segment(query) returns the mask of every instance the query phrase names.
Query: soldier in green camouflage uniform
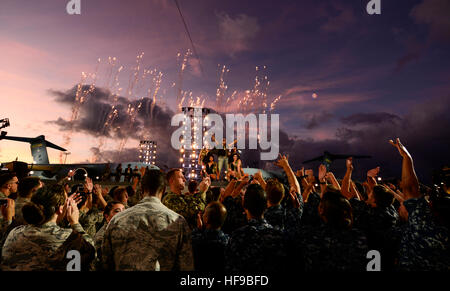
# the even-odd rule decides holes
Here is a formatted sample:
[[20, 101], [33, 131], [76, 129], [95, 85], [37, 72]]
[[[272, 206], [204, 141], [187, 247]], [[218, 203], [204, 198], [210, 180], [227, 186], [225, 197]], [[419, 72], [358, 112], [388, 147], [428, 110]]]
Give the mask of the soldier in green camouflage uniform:
[[160, 200], [165, 188], [165, 176], [158, 170], [149, 170], [142, 179], [141, 186], [145, 196], [138, 204], [123, 211], [114, 216], [106, 227], [102, 249], [102, 265], [104, 270], [125, 270], [129, 271], [138, 270], [146, 271], [155, 270], [169, 271], [173, 270], [188, 271], [194, 269], [190, 230], [186, 221], [183, 217], [163, 205]]
[[[204, 211], [206, 204], [206, 192], [205, 185], [211, 182], [208, 178], [199, 185], [200, 192], [194, 195], [190, 195], [182, 194], [182, 190], [184, 189], [186, 180], [180, 170], [173, 170], [168, 172], [167, 176], [168, 184], [169, 182], [170, 191], [163, 199], [162, 203], [170, 209], [183, 216], [187, 221], [191, 229], [194, 229], [196, 225], [197, 213]], [[206, 182], [207, 179], [210, 182]]]

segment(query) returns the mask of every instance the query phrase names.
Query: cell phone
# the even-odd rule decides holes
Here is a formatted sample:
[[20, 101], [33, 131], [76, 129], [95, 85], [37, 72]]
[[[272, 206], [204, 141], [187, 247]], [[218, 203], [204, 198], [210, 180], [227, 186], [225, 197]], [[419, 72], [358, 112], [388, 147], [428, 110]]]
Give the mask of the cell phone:
[[0, 206], [3, 205], [7, 205], [7, 203], [8, 203], [6, 198], [1, 198], [0, 201]]

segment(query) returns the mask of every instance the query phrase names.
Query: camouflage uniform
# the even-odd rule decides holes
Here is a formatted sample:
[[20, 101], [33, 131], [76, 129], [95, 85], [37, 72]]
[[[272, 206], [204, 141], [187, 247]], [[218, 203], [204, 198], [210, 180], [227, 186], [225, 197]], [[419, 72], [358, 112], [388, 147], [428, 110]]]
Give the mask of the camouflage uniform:
[[97, 258], [92, 267], [95, 270], [101, 270], [102, 266], [102, 255], [101, 250], [102, 252], [102, 246], [104, 238], [106, 227], [107, 226], [106, 222], [104, 223], [102, 227], [98, 230], [93, 239], [94, 240]]
[[[11, 224], [11, 221], [5, 221], [2, 215], [0, 213], [0, 237], [3, 237], [5, 234], [9, 225]], [[3, 199], [8, 198], [4, 193], [0, 191], [0, 198]]]
[[409, 214], [408, 222], [402, 234], [402, 238], [400, 243], [399, 258], [399, 269], [403, 271], [450, 271], [449, 244], [449, 231], [446, 227], [436, 224], [427, 201], [422, 197], [420, 198], [405, 200], [403, 203]]
[[79, 221], [82, 226], [88, 234], [92, 237], [94, 237], [97, 231], [102, 223], [104, 218], [103, 216], [103, 212], [95, 207], [86, 212], [82, 211], [80, 211], [80, 216]]
[[282, 206], [281, 204], [267, 208], [264, 214], [264, 218], [268, 221], [267, 222], [276, 228], [280, 229], [280, 230], [289, 232], [298, 230], [300, 223], [303, 211], [303, 201], [301, 195], [299, 199], [300, 203], [300, 207], [298, 208], [291, 207], [287, 208]]
[[117, 214], [111, 220], [106, 228], [102, 248], [102, 261], [103, 269], [110, 270], [127, 270], [131, 271], [138, 270], [151, 270], [174, 271], [178, 270], [185, 271], [194, 269], [190, 230], [184, 218], [178, 214], [164, 206], [158, 198], [150, 196], [143, 199], [136, 205]]
[[389, 271], [393, 270], [400, 239], [400, 235], [397, 230], [397, 227], [400, 227], [400, 219], [397, 210], [392, 206], [382, 208], [380, 207], [371, 207], [364, 202], [355, 199], [351, 199], [350, 202], [353, 208], [354, 226], [355, 227], [365, 232], [367, 236], [369, 249], [371, 249], [380, 251], [382, 259], [381, 264], [382, 264], [381, 269], [384, 270]]
[[55, 266], [54, 256], [69, 237], [73, 231], [80, 233], [83, 239], [93, 247], [94, 243], [91, 237], [85, 233], [80, 224], [74, 224], [71, 229], [65, 228], [61, 228], [54, 222], [47, 222], [41, 226], [27, 225], [18, 226], [9, 233], [2, 250], [2, 258], [1, 269], [4, 271], [39, 271], [54, 270]]
[[293, 245], [294, 247], [291, 259], [297, 260], [303, 264], [304, 270], [309, 271], [365, 271], [367, 263], [366, 255], [369, 250], [367, 244], [366, 236], [360, 231], [356, 229], [347, 230], [343, 229], [333, 228], [323, 224], [319, 226], [303, 226], [296, 240]]
[[278, 272], [284, 270], [284, 262], [287, 257], [285, 248], [286, 246], [285, 239], [281, 231], [272, 227], [265, 219], [251, 219], [248, 224], [238, 229], [232, 233], [226, 252], [226, 271], [231, 272]]
[[224, 261], [225, 249], [227, 245], [229, 240], [229, 236], [225, 234], [220, 230], [206, 229], [202, 230], [196, 229], [192, 233], [192, 242], [194, 258], [195, 268], [196, 271], [224, 271]]
[[193, 195], [189, 195], [183, 194], [179, 195], [172, 193], [168, 193], [164, 198], [162, 202], [165, 206], [179, 214], [185, 218], [189, 225], [191, 229], [194, 229], [196, 226], [197, 213], [204, 211], [206, 205], [200, 194]]
[[94, 237], [95, 246], [97, 253], [98, 254], [101, 249], [104, 238], [106, 228], [107, 224], [105, 223], [97, 232]]
[[246, 225], [247, 220], [244, 209], [242, 205], [242, 198], [240, 195], [236, 197], [229, 196], [224, 199], [223, 204], [227, 210], [227, 214], [226, 219], [222, 228], [225, 233], [230, 234], [237, 229], [241, 227]]
[[302, 225], [309, 225], [318, 226], [321, 224], [321, 220], [318, 214], [318, 208], [321, 199], [319, 194], [315, 192], [312, 192], [309, 196], [307, 201], [308, 202], [304, 203], [302, 218]]
[[30, 199], [21, 197], [19, 196], [15, 201], [15, 215], [14, 219], [15, 219], [17, 223], [21, 225], [26, 224], [25, 220], [24, 220], [22, 212], [22, 208], [23, 206], [31, 201]]

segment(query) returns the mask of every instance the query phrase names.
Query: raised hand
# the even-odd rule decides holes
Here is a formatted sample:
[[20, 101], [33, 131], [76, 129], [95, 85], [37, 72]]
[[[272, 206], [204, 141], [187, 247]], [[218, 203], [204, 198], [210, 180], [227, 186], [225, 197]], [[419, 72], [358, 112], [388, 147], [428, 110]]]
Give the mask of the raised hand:
[[276, 165], [284, 169], [287, 166], [289, 166], [288, 157], [289, 156], [279, 154], [278, 160], [275, 162], [275, 166]]
[[94, 195], [96, 195], [98, 197], [103, 195], [102, 189], [101, 185], [97, 184], [95, 184], [93, 190]]
[[318, 177], [320, 182], [322, 182], [325, 178], [327, 171], [326, 166], [323, 164], [322, 163], [319, 167], [319, 175]]
[[410, 158], [411, 156], [405, 147], [401, 143], [399, 138], [396, 138], [395, 143], [393, 140], [389, 140], [389, 142], [392, 146], [396, 147], [402, 157], [408, 157]]
[[262, 180], [262, 174], [260, 170], [257, 171], [259, 172], [257, 172], [253, 175], [254, 179], [260, 180], [261, 178]]
[[68, 198], [67, 211], [67, 219], [71, 225], [76, 224], [78, 223], [79, 219], [79, 211], [77, 205], [74, 200], [69, 200]]
[[377, 168], [372, 169], [367, 172], [367, 177], [374, 177], [378, 176], [378, 175], [380, 171], [380, 167], [375, 167]]
[[87, 177], [86, 178], [84, 185], [85, 189], [88, 189], [89, 192], [92, 192], [94, 186], [91, 178]]
[[354, 158], [350, 157], [346, 160], [346, 166], [347, 170], [353, 171], [354, 167], [353, 166], [353, 159]]
[[201, 182], [198, 187], [200, 192], [202, 192], [202, 193], [207, 191], [211, 184], [211, 178], [208, 176], [204, 178]]

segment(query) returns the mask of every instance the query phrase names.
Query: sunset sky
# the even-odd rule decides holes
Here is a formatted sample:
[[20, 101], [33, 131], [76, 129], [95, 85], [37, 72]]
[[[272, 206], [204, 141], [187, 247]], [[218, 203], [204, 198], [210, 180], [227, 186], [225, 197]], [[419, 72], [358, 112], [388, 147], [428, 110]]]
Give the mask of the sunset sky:
[[[280, 114], [282, 149], [298, 164], [327, 150], [335, 152], [352, 152], [374, 156], [363, 165], [368, 168], [379, 165], [390, 175], [398, 174], [400, 161], [388, 142], [389, 138], [400, 137], [416, 159], [420, 177], [430, 177], [431, 170], [449, 162], [450, 88], [450, 2], [446, 0], [381, 0], [382, 8], [381, 15], [368, 15], [366, 11], [367, 0], [349, 1], [344, 0], [322, 1], [313, 0], [271, 1], [239, 0], [220, 1], [204, 0], [178, 0], [200, 60], [192, 55], [183, 76], [183, 89], [207, 99], [205, 103], [213, 108], [218, 81], [219, 65], [225, 65], [230, 71], [226, 77], [227, 97], [236, 90], [239, 96], [253, 87], [257, 67], [267, 66], [265, 73], [270, 81], [268, 92], [269, 102], [281, 94], [274, 113]], [[174, 0], [81, 0], [81, 15], [67, 15], [65, 6], [68, 1], [58, 0], [50, 1], [1, 0], [0, 7], [0, 118], [10, 118], [11, 126], [5, 129], [11, 136], [37, 136], [42, 134], [53, 143], [63, 145], [66, 132], [63, 123], [70, 120], [72, 103], [61, 97], [80, 82], [81, 72], [94, 73], [99, 58], [101, 59], [96, 86], [106, 89], [107, 67], [104, 62], [109, 56], [115, 57], [124, 68], [119, 77], [121, 87], [126, 88], [138, 54], [144, 51], [143, 68], [160, 70], [163, 74], [159, 98], [164, 101], [166, 113], [176, 112], [176, 92], [179, 70], [176, 54], [192, 49]], [[91, 147], [98, 147], [98, 137], [80, 122], [78, 131], [73, 133], [67, 162], [84, 162], [92, 159]], [[0, 144], [0, 162], [15, 160], [32, 161], [28, 144], [2, 140]], [[101, 150], [115, 152], [119, 141], [111, 135]], [[59, 162], [59, 152], [49, 148], [50, 162]], [[138, 144], [136, 137], [129, 137], [125, 148], [134, 149]], [[90, 119], [91, 110], [82, 107], [80, 119]], [[137, 100], [140, 96], [136, 94], [130, 97]]]

